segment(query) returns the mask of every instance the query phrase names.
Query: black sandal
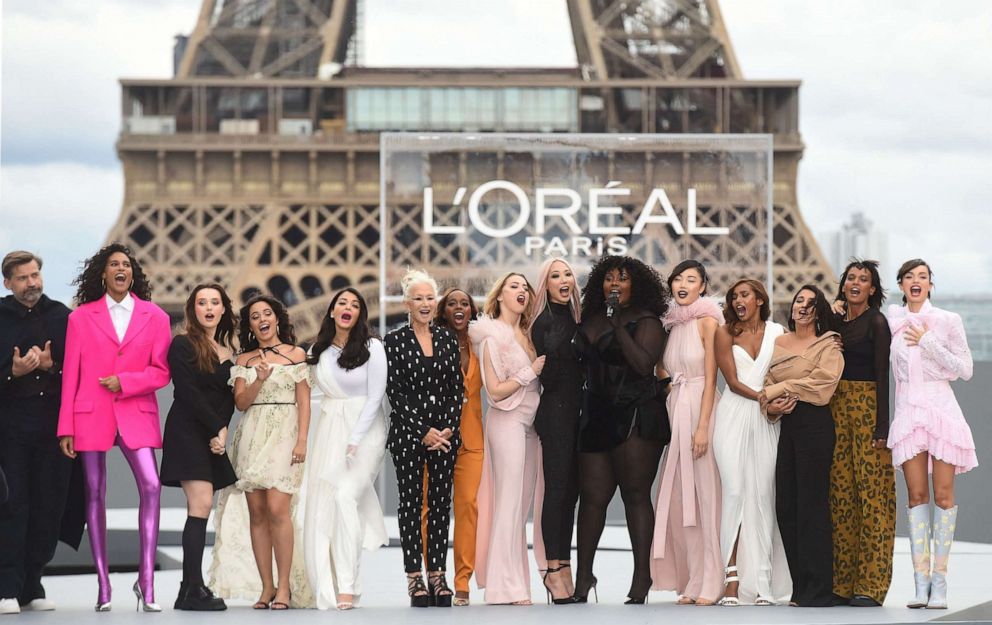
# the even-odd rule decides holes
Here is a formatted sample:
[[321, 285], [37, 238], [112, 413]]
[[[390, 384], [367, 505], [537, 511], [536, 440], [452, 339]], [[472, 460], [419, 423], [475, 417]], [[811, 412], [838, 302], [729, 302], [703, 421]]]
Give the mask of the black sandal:
[[408, 592], [411, 607], [424, 608], [429, 607], [429, 602], [430, 598], [428, 589], [425, 585], [421, 574], [418, 573], [413, 575], [408, 575]]
[[[270, 608], [275, 611], [281, 611], [290, 609], [290, 606], [288, 602], [284, 602], [278, 601], [273, 600], [270, 605]], [[291, 601], [291, 592], [288, 600]]]
[[260, 599], [253, 604], [253, 609], [258, 610], [265, 610], [269, 609], [274, 599], [277, 592], [276, 590], [268, 601], [264, 601]]
[[447, 583], [444, 571], [429, 573], [428, 577], [429, 581], [430, 605], [438, 607], [451, 607], [453, 594]]

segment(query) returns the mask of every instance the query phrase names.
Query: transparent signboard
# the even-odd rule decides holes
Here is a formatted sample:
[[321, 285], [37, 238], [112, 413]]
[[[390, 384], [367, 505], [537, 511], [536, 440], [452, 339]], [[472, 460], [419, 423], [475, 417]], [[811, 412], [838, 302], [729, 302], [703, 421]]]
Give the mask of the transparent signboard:
[[627, 254], [654, 266], [664, 276], [682, 259], [695, 258], [705, 263], [712, 278], [713, 293], [721, 292], [735, 280], [747, 276], [766, 282], [771, 292], [770, 239], [772, 208], [772, 135], [697, 135], [385, 133], [381, 134], [381, 301], [387, 316], [401, 313], [400, 279], [407, 268], [424, 268], [444, 287], [456, 285], [481, 299], [497, 278], [509, 270], [519, 271], [536, 281], [539, 265], [549, 257], [564, 257], [578, 270], [580, 286], [590, 265], [603, 254]]

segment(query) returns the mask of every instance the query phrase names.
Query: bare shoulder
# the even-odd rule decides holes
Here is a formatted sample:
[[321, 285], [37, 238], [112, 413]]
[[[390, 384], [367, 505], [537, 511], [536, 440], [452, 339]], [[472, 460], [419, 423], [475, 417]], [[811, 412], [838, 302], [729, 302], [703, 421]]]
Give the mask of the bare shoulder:
[[698, 322], [701, 333], [708, 336], [713, 336], [720, 326], [719, 322], [712, 317], [706, 316], [698, 319]]
[[236, 360], [236, 364], [243, 367], [248, 366], [251, 361], [255, 359], [257, 350], [254, 350], [250, 352], [246, 352], [239, 354]]
[[294, 346], [287, 355], [288, 358], [295, 363], [305, 362], [307, 355], [305, 349], [300, 346]]
[[718, 325], [715, 331], [715, 340], [718, 345], [725, 346], [734, 344], [737, 337], [732, 336], [727, 325]]

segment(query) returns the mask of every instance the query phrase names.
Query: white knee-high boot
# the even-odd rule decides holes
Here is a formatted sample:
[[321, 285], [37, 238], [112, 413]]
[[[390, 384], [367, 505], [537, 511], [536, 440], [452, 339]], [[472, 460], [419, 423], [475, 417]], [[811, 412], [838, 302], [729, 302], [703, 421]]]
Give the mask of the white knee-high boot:
[[947, 609], [947, 604], [947, 567], [955, 530], [958, 507], [955, 506], [949, 509], [944, 509], [934, 506], [933, 524], [934, 562], [932, 580], [929, 600], [926, 607], [930, 609]]
[[925, 608], [930, 600], [931, 580], [931, 551], [930, 547], [931, 537], [930, 507], [927, 503], [908, 508], [909, 531], [916, 593], [914, 599], [906, 605], [910, 608]]

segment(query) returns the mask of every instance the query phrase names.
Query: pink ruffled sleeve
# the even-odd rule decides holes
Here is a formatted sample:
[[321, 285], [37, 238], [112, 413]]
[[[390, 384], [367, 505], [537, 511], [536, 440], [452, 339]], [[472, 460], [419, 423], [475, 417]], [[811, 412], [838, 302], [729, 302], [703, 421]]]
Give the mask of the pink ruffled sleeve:
[[925, 333], [919, 342], [924, 358], [952, 375], [952, 379], [969, 380], [973, 374], [973, 359], [968, 345], [964, 328], [960, 316], [956, 314], [950, 314], [947, 318], [947, 332], [945, 337], [938, 336], [938, 332], [932, 330]]
[[[487, 337], [481, 343], [481, 357], [487, 360], [496, 374], [497, 380], [487, 380], [485, 362], [480, 368], [483, 385], [489, 405], [497, 409], [507, 411], [514, 409], [525, 399], [526, 387], [536, 376], [530, 366], [524, 367], [518, 371], [507, 374], [501, 358], [497, 341], [492, 337]], [[500, 400], [496, 400], [489, 392], [489, 384], [498, 384], [508, 379], [513, 379], [522, 385], [510, 395]]]

